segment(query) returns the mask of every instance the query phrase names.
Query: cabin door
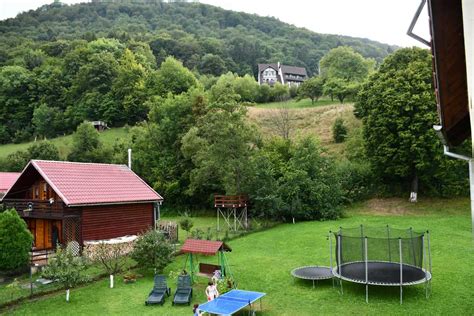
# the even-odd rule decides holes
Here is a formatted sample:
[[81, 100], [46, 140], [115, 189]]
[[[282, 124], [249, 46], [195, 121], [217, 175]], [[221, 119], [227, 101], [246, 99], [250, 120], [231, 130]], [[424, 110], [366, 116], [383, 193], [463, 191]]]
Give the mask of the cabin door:
[[62, 220], [30, 219], [26, 219], [28, 227], [34, 238], [34, 247], [39, 250], [42, 249], [55, 249], [62, 242], [63, 238], [62, 224]]

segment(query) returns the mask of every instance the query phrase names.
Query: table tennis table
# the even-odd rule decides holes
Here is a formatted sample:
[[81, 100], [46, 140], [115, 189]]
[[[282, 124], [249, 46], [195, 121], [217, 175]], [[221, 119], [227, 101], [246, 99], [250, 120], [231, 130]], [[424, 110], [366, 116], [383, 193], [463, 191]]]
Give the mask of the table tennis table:
[[225, 316], [234, 314], [248, 306], [250, 308], [249, 313], [254, 313], [253, 306], [252, 306], [256, 301], [260, 300], [260, 311], [262, 308], [261, 303], [261, 299], [267, 294], [265, 293], [257, 292], [234, 289], [220, 296], [213, 300], [198, 306], [199, 311], [206, 313], [220, 315], [225, 315]]

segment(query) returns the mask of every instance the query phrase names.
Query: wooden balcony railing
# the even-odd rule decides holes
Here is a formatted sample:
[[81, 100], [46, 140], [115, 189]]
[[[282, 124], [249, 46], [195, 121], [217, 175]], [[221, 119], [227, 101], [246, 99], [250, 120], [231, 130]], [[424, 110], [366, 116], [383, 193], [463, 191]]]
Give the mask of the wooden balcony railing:
[[[4, 208], [8, 209], [13, 208], [17, 210], [18, 214], [22, 217], [29, 217], [33, 218], [37, 217], [56, 218], [62, 218], [65, 214], [66, 216], [64, 203], [55, 201], [51, 203], [50, 201], [41, 200], [37, 200], [31, 199], [32, 200], [22, 199], [7, 199], [3, 201]], [[68, 210], [66, 214], [71, 215], [75, 213]]]

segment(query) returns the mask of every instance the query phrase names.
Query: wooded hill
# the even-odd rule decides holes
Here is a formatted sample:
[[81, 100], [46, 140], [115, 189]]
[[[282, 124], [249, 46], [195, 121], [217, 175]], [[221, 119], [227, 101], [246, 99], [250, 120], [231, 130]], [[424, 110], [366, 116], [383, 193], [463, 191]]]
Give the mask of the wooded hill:
[[340, 46], [351, 46], [365, 57], [374, 58], [378, 63], [397, 47], [365, 39], [344, 36], [320, 34], [284, 23], [275, 18], [254, 15], [226, 10], [205, 4], [180, 2], [166, 3], [152, 1], [148, 4], [132, 3], [86, 3], [67, 6], [60, 3], [42, 6], [38, 9], [19, 14], [16, 18], [0, 21], [0, 65], [12, 64], [14, 59], [26, 48], [40, 48], [50, 42], [81, 39], [90, 40], [102, 37], [118, 38], [123, 43], [131, 40], [148, 42], [159, 66], [166, 56], [171, 55], [182, 61], [186, 67], [192, 69], [198, 66], [203, 56], [210, 54], [220, 57], [224, 63], [225, 69], [240, 74], [255, 74], [257, 63], [277, 62], [306, 67], [310, 75], [317, 73], [319, 59], [332, 48]]

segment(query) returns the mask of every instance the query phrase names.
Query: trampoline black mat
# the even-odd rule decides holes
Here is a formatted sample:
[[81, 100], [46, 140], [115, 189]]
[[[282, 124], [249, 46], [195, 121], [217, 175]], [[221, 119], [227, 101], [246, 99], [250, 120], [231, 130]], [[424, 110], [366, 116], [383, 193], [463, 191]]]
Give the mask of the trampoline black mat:
[[[400, 263], [384, 262], [376, 262], [372, 261], [367, 263], [367, 268], [368, 284], [388, 285], [393, 285], [395, 286], [400, 285]], [[365, 262], [351, 262], [341, 265], [341, 277], [349, 281], [366, 284], [366, 267]], [[402, 284], [406, 285], [423, 283], [431, 278], [431, 275], [426, 273], [423, 269], [410, 265], [402, 264]], [[334, 275], [339, 276], [338, 266], [334, 270]]]
[[303, 267], [296, 268], [290, 272], [296, 278], [308, 280], [318, 280], [331, 279], [333, 276], [331, 268], [322, 266], [307, 266]]

